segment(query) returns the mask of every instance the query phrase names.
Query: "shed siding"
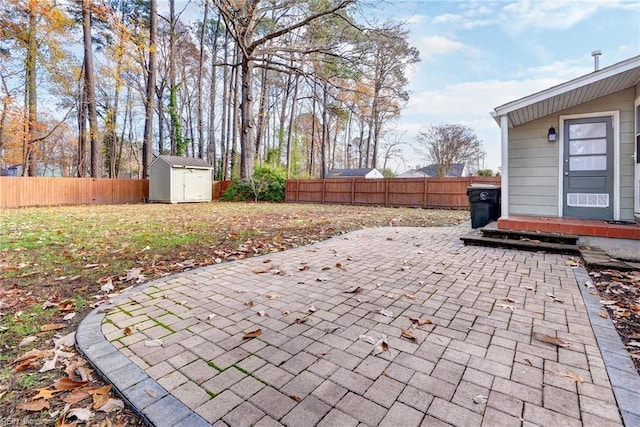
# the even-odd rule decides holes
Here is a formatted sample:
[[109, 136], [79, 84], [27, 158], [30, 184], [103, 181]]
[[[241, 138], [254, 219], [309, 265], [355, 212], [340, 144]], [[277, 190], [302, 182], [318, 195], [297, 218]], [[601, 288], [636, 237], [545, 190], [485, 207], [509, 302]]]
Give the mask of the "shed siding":
[[624, 220], [633, 220], [634, 188], [634, 166], [633, 162], [634, 142], [634, 103], [636, 88], [632, 87], [621, 91], [531, 122], [509, 129], [509, 215], [532, 215], [559, 216], [558, 208], [559, 168], [559, 142], [551, 143], [547, 142], [547, 133], [550, 126], [559, 127], [559, 116], [609, 111], [620, 111], [620, 217]]

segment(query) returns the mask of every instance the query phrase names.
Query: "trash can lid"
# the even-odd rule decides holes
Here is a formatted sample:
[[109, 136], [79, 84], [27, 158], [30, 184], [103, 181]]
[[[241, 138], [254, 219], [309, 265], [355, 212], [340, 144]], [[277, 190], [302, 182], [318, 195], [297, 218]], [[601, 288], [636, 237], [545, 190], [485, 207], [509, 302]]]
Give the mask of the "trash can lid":
[[488, 184], [480, 183], [473, 183], [467, 188], [470, 189], [499, 189], [502, 187], [499, 185]]

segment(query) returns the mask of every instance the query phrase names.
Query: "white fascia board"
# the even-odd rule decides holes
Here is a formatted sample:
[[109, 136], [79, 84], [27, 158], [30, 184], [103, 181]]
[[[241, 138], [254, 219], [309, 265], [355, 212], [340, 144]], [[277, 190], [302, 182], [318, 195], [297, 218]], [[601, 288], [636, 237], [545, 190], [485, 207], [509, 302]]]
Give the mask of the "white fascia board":
[[602, 69], [555, 86], [550, 88], [500, 106], [495, 108], [495, 116], [505, 115], [519, 109], [553, 97], [614, 76], [621, 73], [640, 67], [640, 55]]

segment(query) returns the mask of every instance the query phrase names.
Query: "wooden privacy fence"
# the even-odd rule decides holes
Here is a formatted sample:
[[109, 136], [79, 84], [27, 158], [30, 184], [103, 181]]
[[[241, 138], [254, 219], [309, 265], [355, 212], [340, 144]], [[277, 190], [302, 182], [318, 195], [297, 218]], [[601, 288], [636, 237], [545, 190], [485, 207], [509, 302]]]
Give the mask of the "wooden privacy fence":
[[[149, 181], [140, 179], [75, 178], [47, 177], [0, 177], [0, 208], [12, 208], [34, 206], [75, 205], [90, 204], [119, 204], [140, 203], [149, 199]], [[230, 181], [213, 181], [212, 186], [212, 196], [214, 200], [220, 197], [226, 188], [230, 185]]]
[[496, 185], [500, 185], [501, 177], [475, 177], [445, 178], [392, 178], [376, 179], [354, 178], [295, 180], [288, 180], [286, 184], [285, 202], [294, 202], [327, 203], [338, 204], [369, 205], [403, 207], [437, 208], [452, 209], [469, 209], [469, 204], [466, 189], [473, 183], [482, 183]]

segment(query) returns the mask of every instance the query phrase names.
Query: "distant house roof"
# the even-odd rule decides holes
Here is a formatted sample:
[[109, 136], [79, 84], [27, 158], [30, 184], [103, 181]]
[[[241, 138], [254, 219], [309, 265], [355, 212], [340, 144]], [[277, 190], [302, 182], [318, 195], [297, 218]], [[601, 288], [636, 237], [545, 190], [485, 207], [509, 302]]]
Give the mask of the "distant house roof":
[[171, 156], [167, 155], [159, 155], [156, 161], [160, 160], [163, 161], [171, 166], [177, 167], [194, 168], [201, 168], [212, 169], [213, 167], [205, 161], [203, 159], [190, 157]]
[[332, 169], [326, 173], [325, 178], [327, 178], [364, 177], [375, 171], [375, 175], [382, 177], [382, 174], [374, 168], [356, 168], [354, 169]]
[[[404, 176], [417, 177], [424, 176], [433, 177], [437, 176], [437, 164], [432, 164], [425, 167], [418, 169], [414, 171], [408, 171], [402, 174]], [[465, 163], [453, 163], [448, 172], [445, 176], [452, 177], [461, 177], [464, 171]], [[413, 173], [409, 176], [409, 172]]]

